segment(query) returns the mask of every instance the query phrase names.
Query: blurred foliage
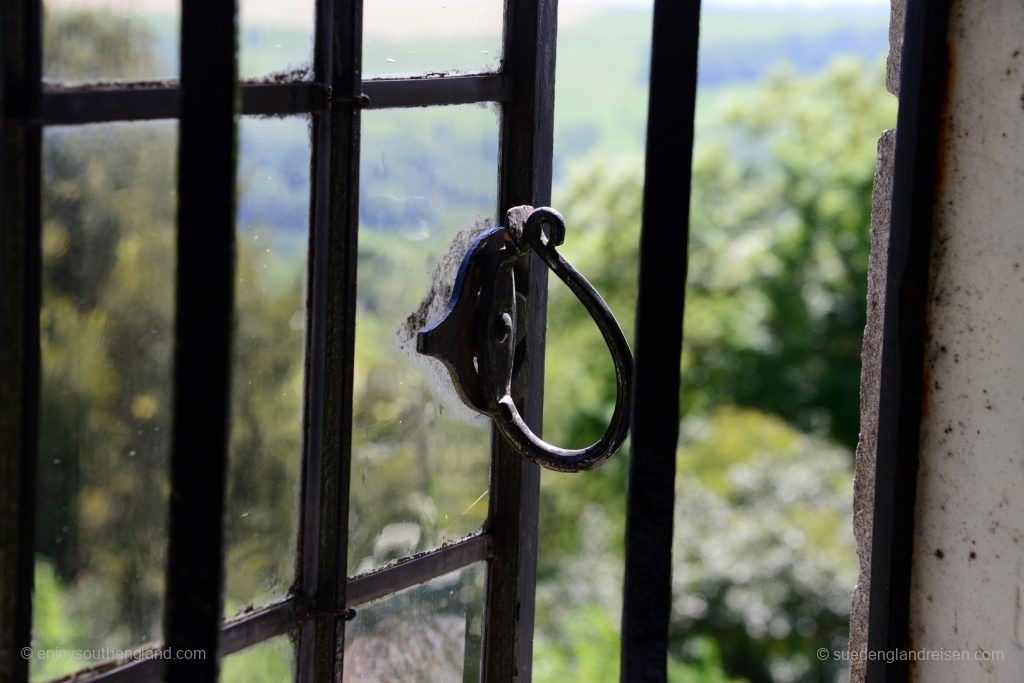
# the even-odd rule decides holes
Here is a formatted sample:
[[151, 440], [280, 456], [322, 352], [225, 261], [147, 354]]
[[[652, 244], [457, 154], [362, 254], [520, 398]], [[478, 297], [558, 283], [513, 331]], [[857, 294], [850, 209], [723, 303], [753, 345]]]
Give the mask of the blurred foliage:
[[[895, 121], [895, 100], [885, 94], [879, 69], [850, 60], [836, 62], [822, 74], [802, 77], [784, 71], [737, 97], [715, 101], [705, 116], [716, 123], [699, 128], [694, 159], [684, 373], [686, 377], [680, 397], [684, 414], [704, 410], [723, 399], [777, 413], [803, 430], [827, 435], [852, 449], [858, 434], [859, 343], [864, 325], [870, 201], [874, 164], [874, 140]], [[619, 158], [578, 165], [556, 197], [571, 230], [562, 251], [598, 287], [627, 329], [633, 317], [643, 170], [640, 160]], [[551, 288], [549, 360], [554, 366], [547, 376], [546, 393], [548, 406], [574, 405], [572, 422], [548, 410], [545, 430], [557, 440], [581, 442], [598, 438], [613, 400], [614, 384], [603, 344], [575, 299], [561, 287]]]
[[113, 11], [104, 11], [93, 8], [64, 8], [59, 10], [45, 12], [43, 44], [43, 71], [46, 78], [56, 81], [90, 81], [112, 79], [124, 80], [152, 78], [154, 73], [159, 70], [161, 61], [151, 47], [155, 32], [129, 15]]
[[691, 639], [705, 637], [717, 643], [729, 673], [753, 680], [835, 680], [842, 662], [820, 661], [812, 653], [821, 646], [841, 649], [846, 640], [850, 594], [856, 579], [850, 502], [853, 493], [848, 451], [797, 431], [782, 421], [758, 411], [722, 407], [705, 416], [684, 420], [681, 439], [673, 553], [674, 604], [671, 636], [673, 655], [685, 662], [701, 657], [691, 646]]
[[[895, 102], [884, 93], [881, 69], [846, 59], [811, 77], [783, 71], [733, 97], [717, 98], [703, 115], [694, 162], [690, 250], [681, 395], [682, 415], [691, 416], [681, 438], [673, 652], [679, 662], [700, 664], [718, 651], [727, 674], [757, 680], [832, 680], [839, 671], [811, 656], [814, 648], [842, 641], [847, 631], [848, 600], [855, 578], [849, 516], [852, 457], [858, 430], [859, 349], [863, 325], [875, 138], [895, 121]], [[561, 680], [592, 655], [576, 641], [559, 635], [594, 621], [593, 604], [617, 619], [622, 578], [618, 570], [624, 533], [626, 458], [617, 458], [584, 478], [544, 473], [538, 598], [539, 671], [546, 672], [552, 660], [570, 662], [537, 680]], [[575, 167], [556, 198], [570, 230], [561, 252], [595, 283], [632, 338], [642, 185], [642, 165], [636, 159], [605, 159]], [[582, 446], [600, 437], [614, 401], [614, 378], [604, 345], [582, 307], [556, 282], [550, 292], [546, 384], [545, 434], [554, 442]], [[729, 477], [746, 471], [777, 474], [737, 498], [729, 489]], [[779, 497], [783, 488], [800, 485], [812, 496], [799, 505]], [[697, 424], [705, 424], [714, 438], [694, 438]], [[618, 663], [607, 653], [605, 657], [611, 679]], [[700, 615], [679, 607], [702, 604]], [[587, 583], [566, 580], [586, 572]]]
[[76, 590], [68, 599], [74, 613], [89, 615], [88, 628], [76, 629], [89, 642], [141, 643], [157, 635], [163, 579], [155, 570], [163, 565], [167, 544], [152, 542], [165, 536], [170, 422], [170, 373], [173, 296], [173, 200], [163, 188], [173, 184], [173, 128], [167, 124], [146, 124], [123, 129], [118, 137], [107, 126], [83, 132], [49, 130], [44, 145], [43, 306], [41, 314], [42, 382], [39, 484], [41, 499], [52, 502], [37, 512], [37, 549], [52, 560], [61, 580], [74, 581]]
[[221, 682], [226, 683], [278, 683], [289, 680], [293, 661], [292, 650], [293, 644], [287, 636], [279, 636], [226, 657], [221, 664]]
[[[895, 119], [895, 104], [883, 91], [880, 68], [844, 60], [813, 76], [780, 71], [758, 84], [703, 99], [694, 165], [692, 225], [680, 446], [670, 681], [690, 682], [836, 680], [839, 668], [812, 656], [817, 647], [841, 648], [855, 571], [850, 525], [851, 452], [857, 436], [857, 398], [875, 137]], [[42, 454], [37, 549], [35, 642], [41, 648], [131, 647], [159, 640], [165, 547], [174, 261], [174, 125], [152, 123], [91, 126], [47, 132], [44, 161], [44, 260]], [[450, 409], [451, 392], [395, 343], [395, 330], [437, 278], [428, 272], [456, 231], [488, 216], [495, 202], [496, 120], [485, 108], [459, 107], [365, 115], [355, 366], [350, 571], [361, 571], [475, 530], [486, 515], [487, 432]], [[281, 596], [292, 582], [303, 394], [306, 168], [308, 145], [295, 125], [242, 126], [235, 344], [227, 533], [227, 615]], [[543, 475], [535, 675], [538, 681], [604, 681], [617, 679], [626, 456], [586, 476]], [[562, 252], [599, 288], [632, 338], [642, 181], [641, 160], [597, 155], [568, 169], [555, 195], [571, 230]], [[557, 282], [551, 292], [544, 433], [554, 442], [581, 445], [599, 437], [613, 404], [614, 381], [604, 345], [584, 310]], [[47, 36], [76, 31], [93, 38], [51, 42], [48, 65], [72, 79], [85, 61], [112, 77], [132, 77], [153, 67], [146, 40], [116, 42], [117, 32], [139, 27], [77, 14], [47, 16]], [[225, 680], [283, 680], [289, 667], [289, 642], [279, 639], [225, 659]], [[34, 662], [33, 678], [60, 675], [71, 662]]]

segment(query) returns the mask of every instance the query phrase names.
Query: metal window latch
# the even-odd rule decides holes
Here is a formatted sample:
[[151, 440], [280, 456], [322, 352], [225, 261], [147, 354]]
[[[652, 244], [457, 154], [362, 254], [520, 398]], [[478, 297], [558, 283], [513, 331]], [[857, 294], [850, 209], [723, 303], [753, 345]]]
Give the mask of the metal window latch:
[[[487, 229], [472, 242], [460, 265], [452, 293], [444, 314], [417, 333], [417, 352], [439, 359], [446, 367], [461, 400], [472, 409], [490, 416], [504, 439], [521, 455], [551, 470], [580, 471], [596, 468], [619, 449], [628, 433], [633, 361], [629, 346], [615, 318], [595, 288], [555, 250], [565, 237], [565, 221], [555, 209], [523, 207], [509, 211], [508, 227]], [[616, 401], [610, 422], [601, 440], [583, 449], [566, 449], [549, 444], [536, 435], [524, 421], [511, 395], [513, 372], [521, 354], [516, 353], [526, 334], [525, 298], [515, 288], [515, 265], [532, 251], [537, 254], [582, 303], [598, 327], [610, 351], [616, 375]], [[529, 210], [526, 220], [514, 220]]]

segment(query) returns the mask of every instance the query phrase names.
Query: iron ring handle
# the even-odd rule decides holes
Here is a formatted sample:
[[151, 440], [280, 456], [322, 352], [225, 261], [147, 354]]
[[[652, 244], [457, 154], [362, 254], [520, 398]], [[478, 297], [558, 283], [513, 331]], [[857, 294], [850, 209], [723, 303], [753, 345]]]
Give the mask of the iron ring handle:
[[555, 248], [564, 241], [565, 223], [561, 215], [553, 209], [545, 207], [533, 210], [525, 222], [522, 235], [523, 248], [529, 247], [542, 259], [547, 266], [573, 293], [586, 309], [599, 329], [612, 357], [616, 378], [616, 399], [612, 416], [604, 434], [599, 441], [583, 449], [565, 449], [545, 442], [532, 431], [523, 419], [506, 387], [503, 396], [495, 397], [492, 407], [492, 416], [500, 433], [525, 457], [549, 469], [573, 472], [593, 469], [611, 457], [623, 443], [629, 430], [629, 410], [632, 386], [633, 360], [627, 340], [609, 308], [598, 292]]

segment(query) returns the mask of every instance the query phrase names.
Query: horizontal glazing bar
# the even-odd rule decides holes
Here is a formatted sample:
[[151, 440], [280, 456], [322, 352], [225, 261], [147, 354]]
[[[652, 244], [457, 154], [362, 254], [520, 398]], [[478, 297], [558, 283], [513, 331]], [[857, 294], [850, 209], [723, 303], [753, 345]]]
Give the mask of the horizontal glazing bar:
[[293, 596], [281, 602], [235, 617], [227, 621], [221, 630], [220, 656], [223, 657], [260, 642], [288, 632], [296, 623], [298, 615], [297, 597]]
[[[178, 82], [167, 82], [56, 88], [48, 88], [42, 95], [42, 118], [44, 125], [71, 125], [103, 122], [171, 119], [179, 116], [180, 92]], [[369, 100], [361, 98], [346, 102], [373, 108], [391, 108], [506, 101], [510, 93], [510, 86], [507, 78], [499, 73], [445, 78], [419, 78], [368, 80], [363, 82], [363, 93]], [[242, 115], [280, 116], [324, 111], [332, 104], [346, 104], [341, 100], [331, 100], [329, 88], [321, 84], [307, 81], [279, 83], [250, 83], [242, 85]]]
[[[349, 579], [347, 591], [348, 607], [357, 607], [377, 599], [423, 583], [476, 562], [489, 559], [491, 552], [491, 540], [485, 533], [453, 543], [428, 553], [403, 560], [384, 568]], [[223, 657], [269, 639], [286, 633], [296, 625], [302, 610], [297, 597], [293, 596], [276, 604], [235, 617], [224, 624], [221, 633], [220, 657]], [[115, 665], [110, 663], [88, 670], [78, 672], [60, 681], [72, 681], [74, 676], [85, 677], [90, 681], [108, 683], [149, 683], [157, 680], [160, 675], [160, 659], [152, 658]]]
[[395, 108], [440, 105], [467, 104], [482, 102], [503, 102], [509, 100], [511, 93], [511, 81], [503, 74], [485, 74], [468, 76], [396, 79], [363, 80], [363, 93], [369, 97], [368, 108]]
[[491, 539], [487, 534], [470, 537], [424, 554], [405, 559], [376, 571], [350, 578], [347, 584], [347, 607], [352, 608], [425, 582], [429, 580], [464, 567], [478, 561], [489, 559], [491, 552]]
[[[224, 624], [221, 631], [220, 657], [225, 656], [287, 632], [295, 626], [298, 615], [297, 598], [293, 596], [281, 602], [234, 618]], [[59, 680], [68, 681], [86, 679], [91, 682], [116, 683], [151, 683], [158, 680], [161, 673], [161, 661], [153, 651], [149, 659], [142, 659], [118, 665], [108, 663], [92, 669], [81, 671]]]

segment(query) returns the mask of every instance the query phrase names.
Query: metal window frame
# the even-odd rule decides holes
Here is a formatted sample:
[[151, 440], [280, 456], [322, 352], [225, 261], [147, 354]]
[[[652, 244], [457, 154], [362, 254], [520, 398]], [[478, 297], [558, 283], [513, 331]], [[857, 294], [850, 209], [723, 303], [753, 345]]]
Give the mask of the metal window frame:
[[25, 38], [31, 28], [41, 21], [40, 0], [4, 0], [0, 7], [3, 41], [2, 92], [3, 137], [0, 163], [3, 198], [0, 213], [0, 403], [0, 545], [0, 681], [26, 681], [28, 676], [28, 660], [21, 657], [20, 649], [30, 644], [34, 558], [35, 497], [40, 385], [40, 349], [39, 310], [41, 298], [41, 211], [38, 179], [41, 167], [40, 84], [42, 65], [41, 44]]
[[[948, 24], [951, 3], [947, 0], [907, 0], [902, 52], [885, 292], [885, 305], [882, 336], [870, 576], [867, 647], [871, 651], [911, 650], [910, 623], [911, 581], [921, 422], [925, 395], [925, 347], [934, 207], [940, 166], [941, 120], [945, 107], [949, 74]], [[867, 661], [864, 680], [873, 682], [909, 680], [911, 670], [907, 661], [882, 659]]]
[[[540, 481], [540, 467], [512, 451], [492, 427], [492, 462], [487, 532], [494, 537], [494, 556], [487, 575], [482, 650], [482, 681], [531, 680]], [[503, 106], [499, 187], [499, 215], [518, 205], [547, 205], [550, 201], [552, 167], [557, 0], [506, 0], [503, 48], [503, 71], [514, 82], [513, 96]], [[527, 299], [524, 365], [513, 379], [513, 396], [530, 428], [538, 435], [542, 434], [544, 355], [547, 296], [547, 268], [535, 253], [516, 276], [516, 287]]]
[[[42, 94], [41, 115], [43, 123], [48, 126], [124, 121], [137, 121], [175, 118], [180, 107], [180, 84], [174, 81], [141, 87], [103, 85], [47, 88]], [[448, 77], [377, 79], [365, 81], [360, 93], [352, 98], [351, 104], [362, 104], [366, 109], [398, 108], [508, 101], [511, 91], [509, 79], [501, 73]], [[296, 81], [285, 83], [242, 82], [240, 114], [245, 115], [278, 116], [308, 114], [320, 114], [345, 103], [343, 98], [332, 94], [331, 88], [322, 82]]]
[[[362, 0], [317, 0], [312, 80], [237, 83], [236, 5], [183, 0], [181, 82], [61, 85], [43, 84], [42, 72], [41, 0], [4, 0], [0, 6], [4, 38], [2, 188], [0, 248], [0, 488], [5, 506], [0, 527], [0, 680], [28, 681], [28, 662], [19, 652], [30, 645], [40, 378], [39, 322], [41, 275], [41, 147], [43, 127], [179, 118], [179, 256], [175, 365], [175, 414], [165, 628], [167, 646], [217, 651], [219, 656], [167, 666], [155, 659], [78, 670], [96, 681], [216, 680], [219, 658], [281, 634], [294, 635], [297, 681], [336, 680], [343, 670], [344, 620], [351, 609], [482, 560], [487, 563], [481, 671], [483, 680], [530, 680], [539, 471], [492, 434], [489, 516], [483, 530], [477, 535], [363, 575], [345, 576], [354, 344], [360, 124], [361, 110], [491, 102], [501, 105], [498, 215], [514, 205], [550, 202], [557, 0], [505, 0], [502, 71], [458, 76], [361, 80]], [[223, 529], [202, 522], [223, 516], [231, 326], [233, 308], [235, 139], [238, 115], [300, 115], [312, 115], [311, 193], [302, 487], [295, 587], [290, 595], [274, 604], [222, 623]], [[515, 377], [517, 398], [533, 431], [541, 431], [547, 269], [538, 263], [525, 266], [519, 280], [529, 302], [526, 370]], [[191, 237], [204, 230], [221, 241], [213, 251]], [[189, 373], [217, 381], [201, 396]], [[201, 267], [208, 270], [204, 292], [188, 281]], [[217, 330], [204, 329], [201, 349], [192, 312]], [[218, 40], [194, 40], [188, 36], [214, 33]], [[201, 490], [205, 505], [196, 506], [193, 496]], [[211, 150], [217, 150], [219, 163], [210, 164]]]

